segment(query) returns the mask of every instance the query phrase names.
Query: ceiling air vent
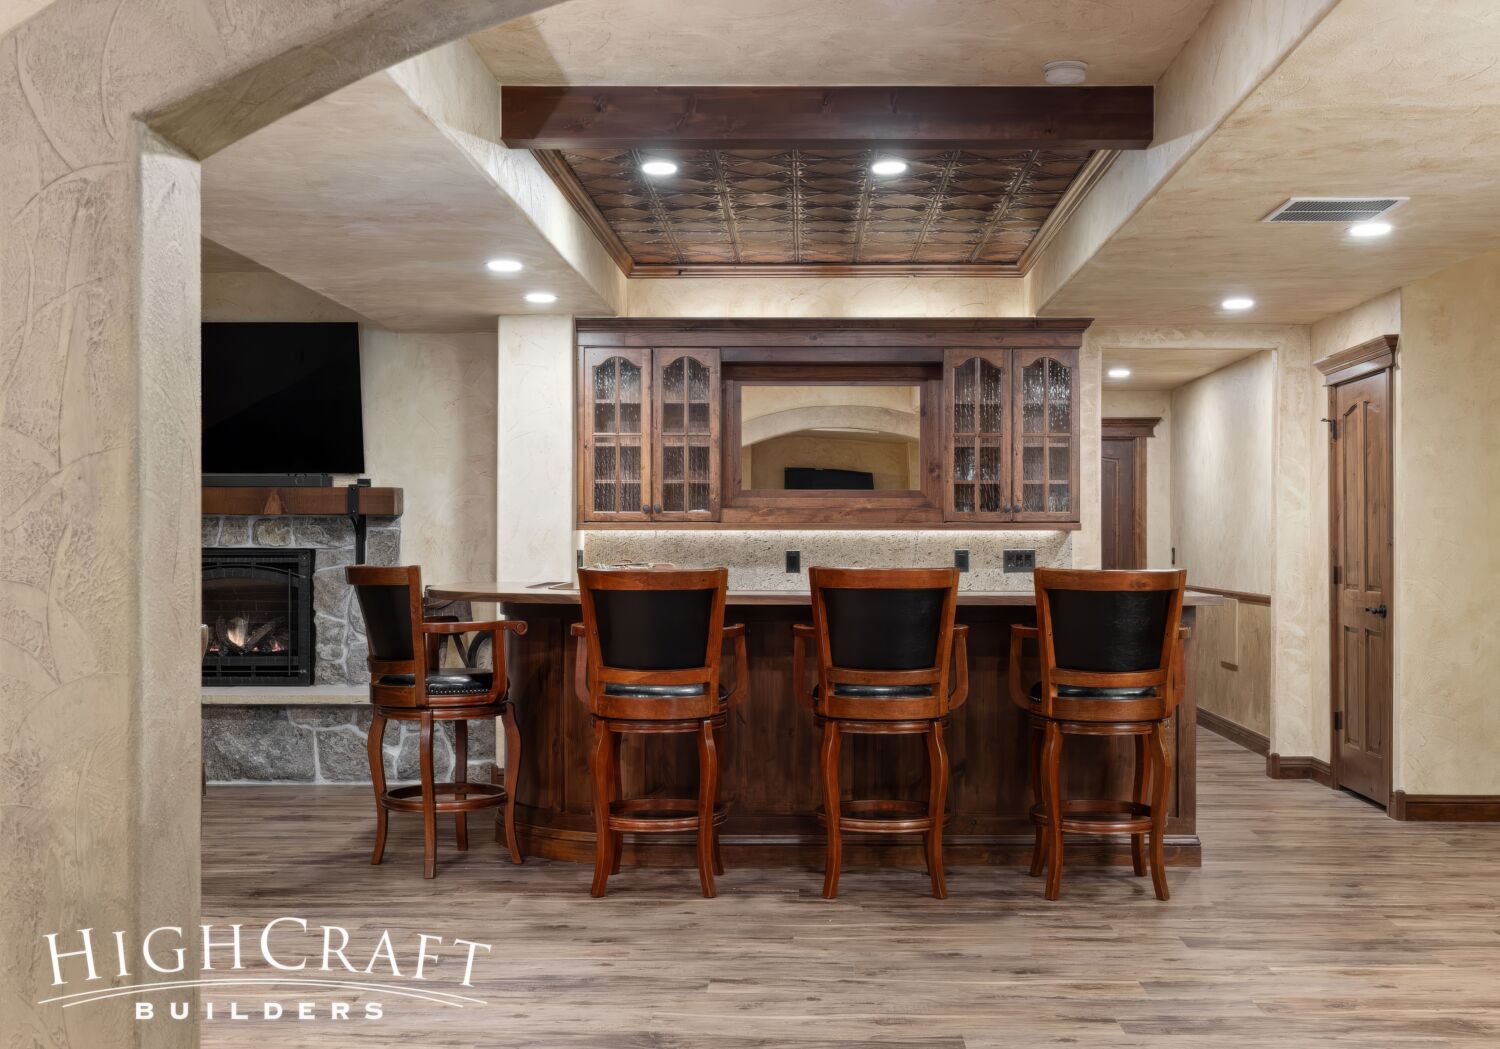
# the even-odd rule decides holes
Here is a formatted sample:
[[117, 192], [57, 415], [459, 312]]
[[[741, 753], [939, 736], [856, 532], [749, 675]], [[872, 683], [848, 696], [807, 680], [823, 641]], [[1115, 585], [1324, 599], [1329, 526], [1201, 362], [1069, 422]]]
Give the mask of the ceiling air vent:
[[1263, 221], [1278, 223], [1335, 223], [1346, 224], [1370, 221], [1388, 213], [1407, 201], [1407, 197], [1342, 198], [1304, 197], [1290, 199], [1267, 215]]

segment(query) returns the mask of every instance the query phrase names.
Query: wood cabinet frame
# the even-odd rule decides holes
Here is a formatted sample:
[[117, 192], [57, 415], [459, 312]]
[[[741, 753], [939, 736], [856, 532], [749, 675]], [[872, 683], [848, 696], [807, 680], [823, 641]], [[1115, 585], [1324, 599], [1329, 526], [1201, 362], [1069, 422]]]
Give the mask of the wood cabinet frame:
[[[1037, 528], [1069, 530], [1079, 528], [1080, 389], [1078, 351], [1090, 320], [1024, 318], [969, 320], [718, 320], [580, 319], [576, 324], [578, 347], [578, 520], [580, 527], [727, 528]], [[844, 385], [921, 382], [922, 386], [922, 489], [914, 492], [757, 492], [740, 490], [739, 437], [740, 390], [746, 382], [800, 384], [822, 382]], [[644, 436], [643, 469], [651, 475], [643, 490], [653, 494], [645, 512], [591, 513], [589, 501], [593, 491], [592, 406], [589, 378], [591, 365], [614, 355], [646, 361], [653, 421], [657, 413], [657, 361], [678, 350], [717, 353], [719, 394], [713, 401], [713, 512], [692, 514], [692, 520], [651, 510], [657, 504], [660, 451], [653, 427]], [[952, 512], [950, 399], [945, 364], [954, 351], [981, 351], [1007, 360], [1004, 468], [1008, 469], [1012, 513], [978, 515]], [[1052, 356], [1073, 369], [1070, 487], [1073, 503], [1069, 513], [1018, 516], [1020, 450], [1009, 421], [1019, 410], [1016, 360], [1031, 361], [1040, 356]]]

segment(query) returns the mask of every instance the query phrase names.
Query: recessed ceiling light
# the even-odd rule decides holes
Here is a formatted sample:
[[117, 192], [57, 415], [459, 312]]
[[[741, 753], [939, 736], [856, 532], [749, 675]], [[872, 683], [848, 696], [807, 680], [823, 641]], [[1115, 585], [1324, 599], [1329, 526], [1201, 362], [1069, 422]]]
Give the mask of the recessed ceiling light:
[[527, 302], [535, 304], [550, 304], [557, 301], [557, 297], [554, 293], [540, 291], [526, 293], [525, 298]]
[[1359, 238], [1376, 238], [1388, 235], [1393, 229], [1391, 224], [1379, 221], [1357, 223], [1349, 228], [1350, 235]]
[[1255, 304], [1255, 300], [1249, 297], [1238, 296], [1226, 298], [1222, 301], [1221, 305], [1224, 310], [1233, 311], [1241, 311], [1251, 309]]
[[1045, 82], [1055, 86], [1068, 86], [1082, 84], [1087, 77], [1088, 63], [1078, 60], [1056, 60], [1045, 63], [1042, 68]]
[[908, 166], [905, 161], [893, 158], [876, 160], [870, 167], [872, 174], [884, 176], [901, 174], [907, 170]]
[[1122, 379], [1130, 377], [1132, 371], [1128, 368], [1122, 367], [1114, 367], [1109, 369], [1107, 373], [1108, 377], [1118, 379]]
[[498, 273], [510, 273], [517, 272], [523, 269], [523, 265], [519, 260], [508, 258], [494, 258], [485, 263], [488, 270]]
[[668, 160], [653, 159], [643, 162], [640, 166], [640, 170], [647, 175], [656, 176], [667, 176], [677, 173], [678, 165]]

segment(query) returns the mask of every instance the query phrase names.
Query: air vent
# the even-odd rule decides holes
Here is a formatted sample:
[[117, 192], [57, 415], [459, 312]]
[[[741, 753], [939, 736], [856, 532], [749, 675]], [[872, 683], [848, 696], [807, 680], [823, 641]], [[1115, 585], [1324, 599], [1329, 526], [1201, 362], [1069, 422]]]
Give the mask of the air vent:
[[1407, 197], [1384, 197], [1380, 198], [1292, 198], [1271, 212], [1263, 221], [1279, 223], [1333, 223], [1348, 224], [1369, 221], [1388, 213], [1407, 201]]

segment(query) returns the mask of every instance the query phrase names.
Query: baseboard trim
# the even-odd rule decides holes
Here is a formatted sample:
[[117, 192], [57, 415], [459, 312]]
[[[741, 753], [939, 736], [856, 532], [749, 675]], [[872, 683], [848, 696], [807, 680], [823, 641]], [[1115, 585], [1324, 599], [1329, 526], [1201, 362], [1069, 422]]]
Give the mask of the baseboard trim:
[[1197, 712], [1197, 720], [1199, 725], [1241, 747], [1262, 756], [1269, 755], [1269, 742], [1268, 737], [1238, 724], [1220, 715], [1200, 707]]
[[1332, 787], [1332, 771], [1329, 762], [1315, 757], [1307, 756], [1285, 756], [1274, 753], [1269, 753], [1266, 762], [1267, 776], [1273, 779], [1293, 780], [1300, 779], [1312, 780], [1325, 786]]
[[1392, 792], [1388, 813], [1392, 819], [1415, 822], [1500, 822], [1500, 795], [1417, 795], [1398, 790]]

